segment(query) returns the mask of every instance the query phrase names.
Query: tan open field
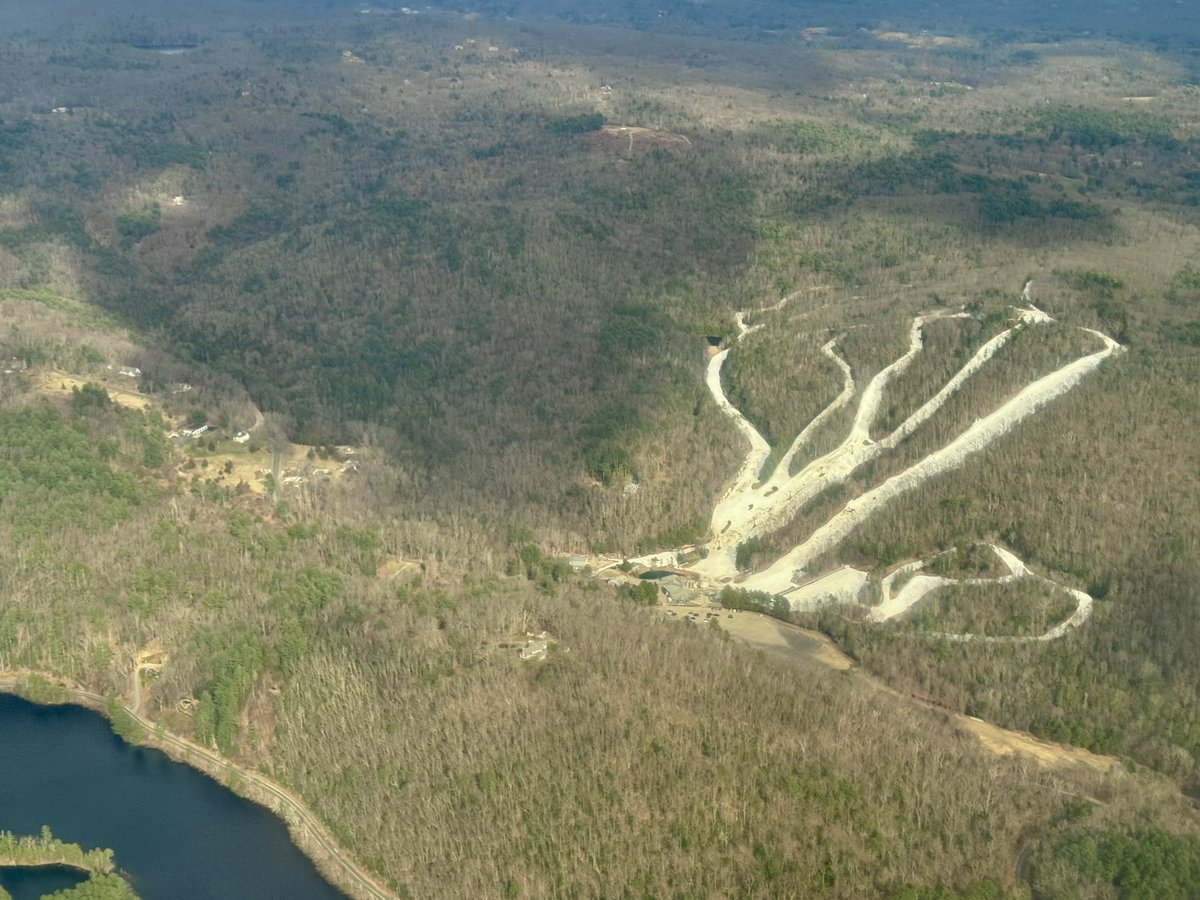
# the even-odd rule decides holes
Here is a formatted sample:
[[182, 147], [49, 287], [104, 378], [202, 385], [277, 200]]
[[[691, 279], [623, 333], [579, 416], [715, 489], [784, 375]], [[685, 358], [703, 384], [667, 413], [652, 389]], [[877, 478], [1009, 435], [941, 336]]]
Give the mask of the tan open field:
[[[49, 395], [60, 397], [69, 397], [75, 388], [82, 388], [87, 381], [94, 381], [90, 379], [84, 380], [57, 370], [44, 370], [35, 374], [34, 379], [40, 390]], [[154, 405], [150, 398], [135, 392], [116, 387], [109, 383], [101, 382], [113, 402], [125, 407], [146, 411]]]

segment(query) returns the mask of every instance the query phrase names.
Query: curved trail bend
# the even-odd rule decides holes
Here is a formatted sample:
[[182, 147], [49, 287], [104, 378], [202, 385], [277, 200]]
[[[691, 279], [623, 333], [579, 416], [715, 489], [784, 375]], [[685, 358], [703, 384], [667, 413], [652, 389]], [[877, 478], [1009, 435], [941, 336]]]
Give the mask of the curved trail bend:
[[[879, 623], [893, 619], [908, 611], [925, 597], [943, 586], [962, 585], [1002, 584], [1032, 578], [1071, 594], [1076, 601], [1076, 609], [1067, 619], [1039, 635], [1012, 637], [975, 635], [966, 633], [933, 633], [928, 636], [954, 642], [1015, 643], [1045, 642], [1061, 637], [1090, 618], [1093, 606], [1093, 598], [1085, 592], [1060, 585], [1050, 579], [1032, 572], [1014, 553], [992, 543], [990, 548], [1006, 567], [1009, 574], [993, 578], [973, 578], [957, 579], [920, 573], [932, 559], [920, 560], [900, 567], [881, 580], [882, 601], [869, 612], [868, 620]], [[892, 594], [892, 587], [897, 576], [917, 572], [896, 593]]]

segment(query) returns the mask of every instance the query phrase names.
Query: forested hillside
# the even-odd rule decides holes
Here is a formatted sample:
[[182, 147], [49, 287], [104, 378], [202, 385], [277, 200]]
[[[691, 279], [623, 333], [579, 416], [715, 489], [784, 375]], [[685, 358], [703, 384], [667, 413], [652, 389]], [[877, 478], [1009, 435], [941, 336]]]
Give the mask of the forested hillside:
[[[485, 4], [478, 13], [338, 3], [207, 3], [166, 16], [148, 1], [117, 11], [58, 1], [0, 8], [0, 669], [84, 684], [296, 791], [366, 867], [400, 896], [1194, 896], [1200, 829], [1200, 680], [1192, 587], [1199, 577], [1200, 181], [1188, 9], [1170, 36], [1103, 3], [1083, 35], [1076, 10], [1006, 6], [1011, 28], [962, 3], [936, 22], [921, 3], [896, 11], [827, 4], [667, 4], [650, 19], [635, 5]], [[847, 674], [742, 647], [723, 609], [699, 629], [650, 608], [660, 592], [629, 559], [656, 553], [701, 597], [822, 629], [861, 669]], [[955, 464], [881, 506], [762, 594], [739, 589], [1037, 384], [1088, 358], [1096, 363]], [[768, 528], [715, 517], [731, 497], [768, 507], [777, 483], [860, 458]], [[1107, 755], [1082, 758], [1021, 737], [1022, 756], [997, 757], [959, 714]], [[797, 591], [851, 565], [864, 579], [852, 603], [792, 603]], [[898, 592], [918, 572], [955, 581], [892, 616], [881, 614], [884, 581]]]
[[[467, 528], [453, 535], [429, 522], [369, 523], [347, 512], [368, 484], [347, 479], [309, 496], [309, 504], [270, 503], [145, 458], [145, 445], [159, 433], [154, 413], [121, 408], [95, 383], [54, 403], [19, 397], [28, 410], [6, 419], [4, 509], [35, 490], [46, 515], [0, 522], [4, 538], [0, 667], [48, 672], [133, 702], [170, 728], [295, 788], [357, 857], [402, 896], [694, 893], [847, 896], [1021, 896], [1013, 871], [1018, 854], [1037, 863], [1019, 877], [1035, 884], [1087, 884], [1112, 878], [1073, 849], [1115, 841], [1144, 873], [1164, 878], [1151, 861], [1163, 842], [1193, 857], [1200, 842], [1191, 807], [1164, 778], [1126, 773], [1113, 761], [1039, 763], [995, 756], [943, 712], [903, 701], [862, 679], [811, 663], [776, 661], [730, 640], [719, 621], [702, 629], [665, 620], [557, 561]], [[78, 518], [62, 507], [71, 497], [110, 497], [116, 484], [122, 505], [96, 501], [97, 516]], [[542, 630], [551, 637], [548, 657], [523, 663], [515, 649]], [[177, 452], [176, 463], [210, 458], [203, 450]], [[30, 693], [51, 698], [43, 680]]]

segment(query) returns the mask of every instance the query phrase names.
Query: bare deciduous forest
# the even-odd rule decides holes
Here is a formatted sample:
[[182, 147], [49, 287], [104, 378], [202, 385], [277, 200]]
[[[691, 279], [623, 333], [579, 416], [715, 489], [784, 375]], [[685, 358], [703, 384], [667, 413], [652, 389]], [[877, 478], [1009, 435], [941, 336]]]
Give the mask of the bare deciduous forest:
[[[298, 792], [354, 856], [400, 896], [1193, 897], [1200, 891], [1200, 676], [1194, 608], [1200, 569], [1200, 193], [1195, 12], [1171, 6], [1172, 29], [1110, 3], [1089, 11], [1009, 3], [1004, 21], [975, 5], [693, 4], [583, 10], [555, 1], [480, 5], [477, 13], [368, 4], [207, 2], [168, 16], [152, 1], [119, 10], [56, 0], [0, 10], [0, 671], [42, 673], [96, 689]], [[810, 501], [787, 526], [736, 548], [742, 569], [766, 567], [859, 496], [929, 455], [1038, 378], [1114, 339], [1125, 351], [958, 468], [893, 501], [815, 563], [814, 573], [853, 563], [875, 577], [942, 553], [939, 571], [988, 572], [969, 548], [995, 541], [1047, 578], [1096, 598], [1091, 619], [1059, 640], [1035, 643], [948, 642], [944, 633], [1031, 636], [1070, 613], [1072, 596], [1036, 582], [943, 589], [897, 620], [875, 623], [855, 604], [790, 615], [787, 602], [729, 589], [727, 606], [764, 610], [826, 633], [858, 666], [849, 673], [743, 646], [722, 611], [698, 627], [645, 607], [659, 592], [571, 567], [569, 555], [625, 557], [705, 543], [714, 506], [744, 458], [745, 444], [704, 383], [709, 354], [733, 347], [719, 381], [769, 445], [764, 481], [800, 431], [844, 389], [831, 341], [860, 389], [907, 350], [913, 316], [930, 313], [921, 354], [887, 386], [871, 439], [890, 435], [1003, 329], [1013, 336], [916, 431]], [[1099, 755], [1000, 753], [969, 731], [962, 714]], [[793, 471], [839, 445], [854, 418], [850, 407], [832, 414], [792, 462]], [[1013, 307], [1034, 302], [1055, 321], [1024, 329]], [[523, 660], [517, 651], [544, 631], [544, 658]]]

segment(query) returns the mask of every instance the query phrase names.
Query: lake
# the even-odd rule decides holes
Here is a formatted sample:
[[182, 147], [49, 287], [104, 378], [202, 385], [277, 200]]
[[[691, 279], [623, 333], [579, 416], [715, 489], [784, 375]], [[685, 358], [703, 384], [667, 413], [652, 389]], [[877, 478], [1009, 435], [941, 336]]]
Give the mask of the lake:
[[76, 869], [62, 866], [51, 866], [23, 867], [0, 867], [0, 886], [7, 890], [14, 900], [37, 900], [44, 895], [74, 886], [87, 879], [86, 874]]
[[[36, 834], [47, 824], [57, 838], [89, 848], [112, 848], [116, 862], [143, 900], [268, 900], [275, 897], [293, 900], [344, 900], [345, 895], [322, 878], [311, 861], [291, 843], [285, 824], [267, 809], [240, 798], [209, 777], [154, 750], [127, 745], [113, 734], [106, 719], [94, 712], [75, 706], [40, 707], [9, 695], [0, 695], [0, 829], [18, 834]], [[42, 875], [25, 869], [14, 873], [24, 893]], [[60, 871], [44, 873], [46, 878], [63, 875]]]

